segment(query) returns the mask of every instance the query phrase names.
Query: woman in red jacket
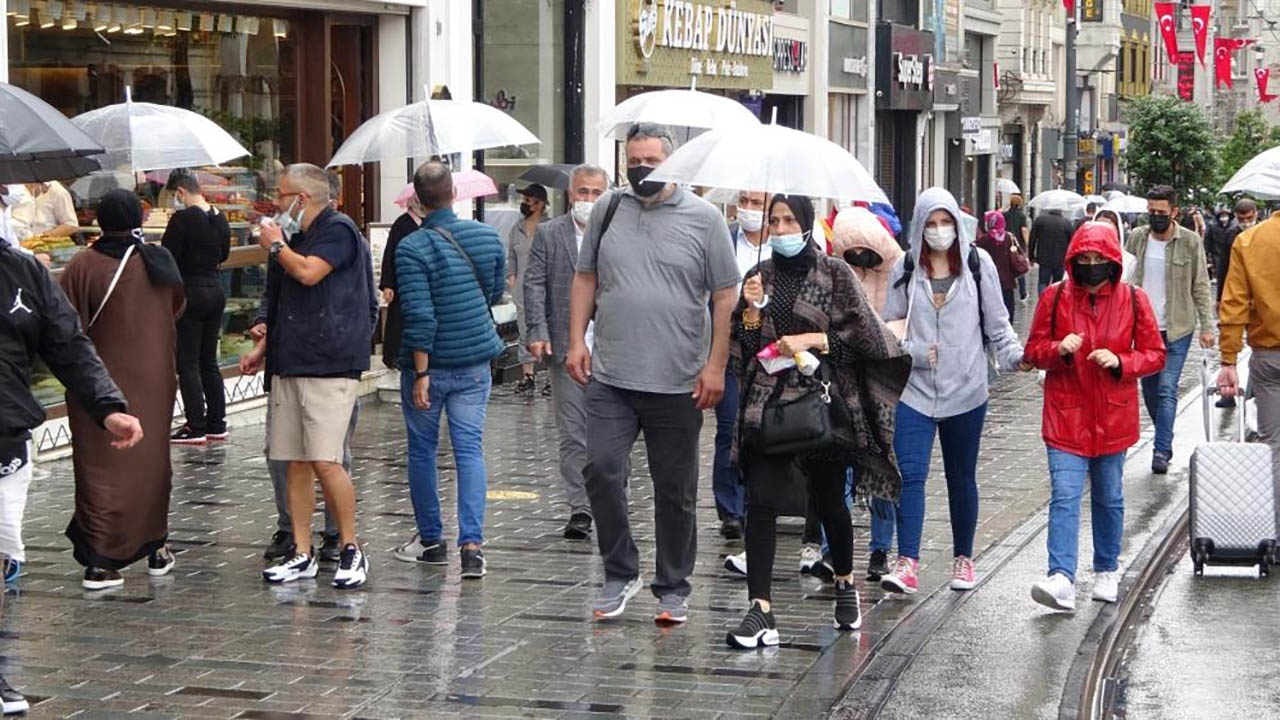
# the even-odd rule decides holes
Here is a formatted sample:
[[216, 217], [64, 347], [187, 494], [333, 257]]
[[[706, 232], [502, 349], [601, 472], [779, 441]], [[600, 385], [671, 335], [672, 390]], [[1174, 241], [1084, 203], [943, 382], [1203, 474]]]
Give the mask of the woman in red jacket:
[[1066, 254], [1069, 278], [1049, 288], [1038, 304], [1025, 350], [1025, 361], [1048, 372], [1044, 383], [1043, 436], [1047, 445], [1052, 488], [1048, 534], [1049, 575], [1032, 587], [1032, 599], [1053, 609], [1071, 611], [1075, 609], [1075, 576], [1081, 503], [1087, 477], [1091, 482], [1094, 581], [1093, 599], [1114, 603], [1118, 589], [1118, 563], [1123, 527], [1123, 472], [1125, 453], [1139, 438], [1138, 379], [1162, 370], [1166, 351], [1149, 301], [1143, 290], [1121, 282], [1122, 252], [1112, 226], [1090, 221], [1076, 232]]

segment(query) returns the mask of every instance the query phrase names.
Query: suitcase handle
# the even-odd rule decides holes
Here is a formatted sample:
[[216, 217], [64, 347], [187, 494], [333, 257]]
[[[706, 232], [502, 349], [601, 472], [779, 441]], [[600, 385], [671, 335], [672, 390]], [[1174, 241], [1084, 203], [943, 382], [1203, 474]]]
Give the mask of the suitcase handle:
[[[1202, 353], [1202, 411], [1206, 442], [1213, 442], [1212, 429], [1213, 405], [1210, 401], [1211, 396], [1219, 394], [1218, 388], [1212, 374], [1207, 353]], [[1238, 431], [1238, 442], [1242, 443], [1246, 442], [1246, 421], [1248, 392], [1241, 392], [1237, 394], [1241, 403], [1237, 409]]]

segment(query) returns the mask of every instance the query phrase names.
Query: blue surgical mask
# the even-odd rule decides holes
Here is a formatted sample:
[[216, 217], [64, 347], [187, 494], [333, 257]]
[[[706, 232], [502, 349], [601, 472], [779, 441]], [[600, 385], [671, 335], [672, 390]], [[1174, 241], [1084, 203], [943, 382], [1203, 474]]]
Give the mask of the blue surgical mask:
[[293, 201], [290, 206], [275, 218], [276, 223], [282, 230], [286, 241], [301, 230], [300, 220], [294, 217], [292, 213], [298, 203], [299, 198], [295, 196]]
[[804, 250], [807, 244], [806, 232], [787, 235], [774, 235], [770, 237], [770, 245], [772, 252], [776, 253], [785, 257], [794, 257]]

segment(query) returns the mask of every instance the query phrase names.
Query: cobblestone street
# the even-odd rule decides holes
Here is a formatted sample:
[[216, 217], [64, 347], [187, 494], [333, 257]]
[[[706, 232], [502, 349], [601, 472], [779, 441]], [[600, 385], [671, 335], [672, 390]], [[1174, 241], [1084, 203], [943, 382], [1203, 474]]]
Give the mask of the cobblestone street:
[[[32, 699], [35, 716], [312, 718], [649, 716], [699, 718], [752, 716], [817, 717], [826, 712], [879, 639], [913, 607], [913, 600], [885, 599], [879, 587], [863, 588], [864, 630], [843, 638], [830, 628], [831, 591], [797, 573], [800, 521], [784, 526], [774, 596], [784, 645], [768, 651], [736, 652], [723, 647], [724, 632], [738, 620], [746, 602], [745, 582], [720, 569], [723, 555], [742, 549], [719, 539], [710, 486], [712, 422], [704, 424], [699, 550], [689, 624], [668, 630], [652, 623], [653, 597], [642, 591], [621, 622], [593, 623], [587, 607], [602, 577], [593, 542], [564, 541], [550, 400], [517, 400], [506, 387], [495, 389], [486, 442], [490, 478], [486, 552], [490, 575], [481, 581], [461, 581], [454, 550], [448, 568], [430, 569], [397, 562], [390, 551], [413, 533], [399, 407], [370, 400], [364, 406], [354, 453], [361, 537], [372, 559], [371, 583], [354, 594], [331, 589], [324, 570], [318, 582], [268, 588], [260, 579], [261, 552], [274, 528], [274, 511], [261, 448], [262, 426], [238, 427], [228, 444], [174, 451], [176, 477], [170, 532], [180, 563], [174, 575], [153, 582], [139, 567], [126, 573], [126, 587], [114, 593], [86, 594], [63, 532], [72, 508], [70, 461], [39, 465], [27, 512], [28, 566], [3, 605], [3, 673]], [[982, 507], [977, 546], [980, 553], [1038, 509], [1047, 499], [1043, 446], [1039, 437], [1039, 391], [1031, 374], [1001, 377], [994, 389], [980, 469]], [[922, 560], [922, 596], [944, 582], [950, 559], [950, 532], [940, 466], [931, 478]], [[642, 451], [634, 456], [633, 517], [647, 574], [652, 568], [652, 498]], [[446, 538], [454, 531], [452, 458], [442, 455]], [[866, 562], [867, 512], [855, 511], [855, 569], [861, 578]]]

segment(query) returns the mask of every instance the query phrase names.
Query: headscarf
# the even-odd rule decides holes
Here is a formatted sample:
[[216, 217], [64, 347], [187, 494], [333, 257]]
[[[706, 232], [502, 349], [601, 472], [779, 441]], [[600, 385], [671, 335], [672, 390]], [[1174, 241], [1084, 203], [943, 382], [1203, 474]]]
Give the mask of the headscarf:
[[177, 264], [168, 250], [162, 247], [145, 243], [142, 228], [142, 207], [135, 193], [124, 189], [116, 189], [105, 193], [99, 202], [96, 213], [98, 223], [103, 231], [102, 236], [93, 244], [92, 249], [117, 259], [123, 259], [129, 248], [134, 247], [137, 254], [141, 255], [151, 283], [155, 285], [174, 285], [181, 286], [183, 282]]
[[990, 210], [985, 213], [983, 217], [983, 230], [986, 236], [997, 242], [1006, 242], [1007, 229], [1006, 222], [1002, 213], [997, 210]]

